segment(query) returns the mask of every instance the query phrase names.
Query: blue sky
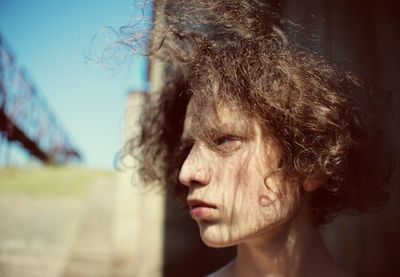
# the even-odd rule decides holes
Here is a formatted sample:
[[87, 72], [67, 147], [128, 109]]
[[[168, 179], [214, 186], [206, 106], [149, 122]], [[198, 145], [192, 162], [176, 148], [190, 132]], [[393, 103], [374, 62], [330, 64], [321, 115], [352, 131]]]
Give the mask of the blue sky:
[[[73, 142], [84, 155], [84, 165], [94, 168], [112, 169], [114, 157], [121, 146], [122, 134], [122, 127], [126, 97], [131, 90], [145, 90], [147, 86], [145, 79], [146, 62], [144, 58], [117, 59], [107, 59], [105, 66], [99, 60], [100, 54], [115, 38], [112, 33], [101, 28], [112, 27], [116, 29], [133, 21], [141, 14], [133, 0], [99, 0], [95, 1], [73, 0], [0, 0], [0, 32], [12, 48], [19, 64], [28, 71], [40, 92], [47, 101]], [[122, 55], [128, 52], [117, 52]]]

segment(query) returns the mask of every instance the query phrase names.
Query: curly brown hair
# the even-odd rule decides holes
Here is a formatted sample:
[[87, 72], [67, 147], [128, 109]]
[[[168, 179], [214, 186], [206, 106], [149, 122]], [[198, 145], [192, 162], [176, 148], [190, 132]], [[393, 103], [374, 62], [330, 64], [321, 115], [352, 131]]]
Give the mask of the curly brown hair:
[[[132, 153], [132, 149], [140, 147], [140, 174], [145, 182], [159, 181], [172, 190], [177, 197], [185, 198], [187, 188], [179, 184], [178, 173], [187, 153], [180, 145], [186, 108], [191, 99], [196, 109], [199, 124], [207, 124], [207, 115], [216, 112], [219, 103], [224, 103], [238, 110], [242, 116], [255, 120], [261, 125], [265, 136], [273, 135], [283, 150], [279, 169], [288, 177], [294, 177], [302, 180], [310, 176], [323, 176], [327, 181], [317, 190], [313, 192], [311, 210], [316, 224], [324, 224], [341, 212], [365, 212], [383, 205], [387, 199], [385, 187], [393, 168], [389, 144], [385, 138], [385, 120], [383, 111], [387, 109], [388, 93], [377, 89], [347, 70], [343, 69], [314, 52], [288, 41], [284, 31], [285, 24], [276, 12], [276, 5], [259, 1], [184, 1], [168, 2], [165, 7], [165, 21], [162, 30], [153, 33], [153, 47], [151, 53], [165, 62], [166, 81], [157, 97], [148, 95], [141, 117], [141, 134], [126, 143], [125, 152]], [[211, 145], [214, 141], [211, 133], [202, 135]]]

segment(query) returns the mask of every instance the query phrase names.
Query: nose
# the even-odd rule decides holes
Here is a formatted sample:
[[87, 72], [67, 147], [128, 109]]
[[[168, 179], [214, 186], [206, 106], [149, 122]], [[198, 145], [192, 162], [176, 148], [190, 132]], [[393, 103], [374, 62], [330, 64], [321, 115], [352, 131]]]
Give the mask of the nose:
[[185, 160], [181, 168], [179, 175], [179, 180], [181, 184], [188, 186], [200, 185], [204, 186], [209, 184], [211, 178], [210, 167], [209, 162], [206, 157], [207, 157], [206, 151], [203, 146], [199, 145], [200, 144], [195, 143]]

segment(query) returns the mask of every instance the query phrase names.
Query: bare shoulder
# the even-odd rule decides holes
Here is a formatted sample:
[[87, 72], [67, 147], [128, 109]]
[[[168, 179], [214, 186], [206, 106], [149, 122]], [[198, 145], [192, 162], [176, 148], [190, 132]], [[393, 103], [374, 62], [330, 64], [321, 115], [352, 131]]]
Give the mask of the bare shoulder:
[[206, 276], [207, 277], [219, 277], [234, 276], [234, 266], [236, 258], [227, 264], [216, 271]]

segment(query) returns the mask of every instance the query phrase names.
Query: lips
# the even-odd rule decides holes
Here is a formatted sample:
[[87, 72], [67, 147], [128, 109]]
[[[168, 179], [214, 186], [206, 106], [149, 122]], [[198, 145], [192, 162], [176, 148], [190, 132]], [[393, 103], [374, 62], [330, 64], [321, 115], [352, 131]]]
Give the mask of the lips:
[[196, 219], [203, 218], [209, 216], [212, 212], [214, 210], [217, 208], [216, 206], [202, 201], [197, 199], [188, 199], [188, 201], [187, 202], [190, 208], [190, 213], [192, 218]]

